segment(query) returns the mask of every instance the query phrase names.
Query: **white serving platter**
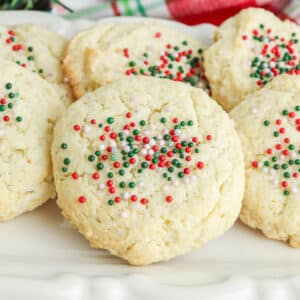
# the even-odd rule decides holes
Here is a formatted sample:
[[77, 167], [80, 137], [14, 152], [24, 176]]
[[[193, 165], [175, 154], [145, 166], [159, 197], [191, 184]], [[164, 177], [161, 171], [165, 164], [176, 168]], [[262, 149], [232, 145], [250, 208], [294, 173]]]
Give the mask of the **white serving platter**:
[[[300, 250], [291, 248], [282, 243], [265, 239], [260, 233], [249, 229], [238, 223], [222, 237], [211, 242], [200, 250], [195, 250], [188, 254], [174, 259], [168, 262], [160, 263], [145, 267], [133, 267], [114, 257], [105, 251], [97, 251], [90, 248], [87, 241], [63, 219], [53, 200], [35, 211], [21, 216], [9, 222], [0, 224], [0, 300], [90, 300], [94, 299], [109, 300], [134, 300], [147, 299], [163, 300], [167, 299], [244, 300], [300, 300]], [[69, 38], [79, 31], [96, 23], [85, 20], [71, 22], [49, 14], [36, 12], [0, 12], [0, 23], [6, 24], [27, 23], [41, 24], [56, 31]], [[213, 33], [213, 25], [204, 25], [190, 27], [170, 21], [162, 21], [210, 44]], [[147, 19], [123, 18], [104, 19], [100, 21], [133, 22]]]

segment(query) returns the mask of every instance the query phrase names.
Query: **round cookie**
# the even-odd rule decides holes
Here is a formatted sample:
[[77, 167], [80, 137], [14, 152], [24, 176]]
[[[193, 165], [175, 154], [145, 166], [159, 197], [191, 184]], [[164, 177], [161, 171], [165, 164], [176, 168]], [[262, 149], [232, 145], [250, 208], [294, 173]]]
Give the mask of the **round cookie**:
[[221, 235], [231, 226], [239, 215], [244, 188], [244, 170], [242, 150], [239, 139], [227, 114], [200, 89], [193, 88], [186, 84], [140, 76], [135, 78], [126, 78], [87, 94], [77, 102], [73, 103], [61, 120], [56, 125], [52, 150], [55, 182], [58, 195], [58, 204], [64, 214], [90, 242], [93, 247], [107, 249], [113, 254], [127, 260], [130, 264], [143, 265], [171, 258], [203, 245], [208, 241]]
[[64, 61], [64, 68], [65, 74], [68, 79], [76, 98], [83, 96], [87, 92], [127, 76], [143, 75], [169, 79], [186, 82], [193, 86], [202, 87], [208, 90], [208, 85], [203, 72], [202, 63], [202, 42], [192, 39], [187, 35], [158, 23], [148, 22], [143, 23], [121, 24], [110, 23], [97, 25], [97, 26], [80, 33], [70, 41]]
[[34, 209], [49, 199], [55, 197], [55, 191], [52, 172], [50, 150], [52, 141], [54, 124], [65, 108], [51, 85], [35, 74], [19, 67], [14, 63], [0, 59], [1, 70], [2, 74], [0, 78], [0, 188], [1, 192], [0, 201], [0, 221], [8, 220], [27, 211]]
[[36, 25], [18, 25], [10, 26], [0, 25], [0, 55], [2, 59], [6, 59], [16, 63], [24, 68], [36, 73], [55, 87], [65, 105], [69, 105], [71, 101], [68, 86], [64, 81], [64, 77], [62, 69], [62, 61], [64, 56], [67, 43], [65, 39], [57, 33]]
[[217, 30], [215, 36], [215, 43], [204, 52], [204, 64], [206, 75], [209, 81], [213, 97], [222, 105], [225, 110], [229, 111], [235, 106], [243, 100], [245, 96], [252, 92], [257, 90], [282, 73], [295, 74], [300, 74], [300, 53], [299, 55], [300, 44], [298, 40], [300, 36], [300, 30], [297, 25], [288, 21], [283, 22], [276, 17], [271, 13], [262, 9], [251, 8], [241, 11], [240, 13], [224, 22]]
[[243, 222], [253, 228], [258, 228], [269, 238], [285, 241], [295, 247], [300, 247], [300, 206], [299, 197], [300, 183], [299, 179], [300, 169], [300, 76], [281, 75], [260, 90], [250, 95], [230, 113], [235, 122], [243, 144], [246, 168], [246, 188], [243, 205], [240, 217]]

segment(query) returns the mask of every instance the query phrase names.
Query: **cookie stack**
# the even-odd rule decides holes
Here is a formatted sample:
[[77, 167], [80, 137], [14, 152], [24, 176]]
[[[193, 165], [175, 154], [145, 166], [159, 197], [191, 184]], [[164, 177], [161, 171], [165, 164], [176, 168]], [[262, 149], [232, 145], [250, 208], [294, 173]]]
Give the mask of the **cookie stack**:
[[268, 237], [288, 241], [295, 247], [300, 243], [299, 213], [297, 177], [300, 172], [300, 137], [300, 105], [297, 101], [300, 90], [300, 79], [297, 75], [300, 71], [298, 37], [299, 27], [288, 22], [282, 22], [270, 13], [260, 9], [248, 9], [227, 21], [216, 31], [214, 44], [206, 50], [201, 42], [163, 24], [152, 22], [127, 24], [115, 23], [101, 24], [78, 34], [68, 44], [55, 34], [34, 26], [19, 26], [12, 28], [0, 27], [3, 77], [0, 81], [2, 122], [0, 129], [0, 184], [5, 192], [0, 198], [0, 220], [6, 220], [36, 207], [57, 194], [57, 203], [63, 214], [89, 240], [92, 247], [105, 249], [135, 265], [143, 265], [171, 258], [199, 247], [222, 234], [231, 227], [241, 213], [241, 220], [252, 227], [261, 229]]

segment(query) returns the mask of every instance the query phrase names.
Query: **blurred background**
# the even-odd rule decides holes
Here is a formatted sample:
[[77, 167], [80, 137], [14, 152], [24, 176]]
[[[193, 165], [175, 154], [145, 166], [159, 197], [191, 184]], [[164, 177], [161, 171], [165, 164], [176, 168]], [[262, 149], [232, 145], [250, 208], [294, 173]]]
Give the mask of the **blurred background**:
[[211, 23], [217, 25], [221, 23], [227, 18], [235, 14], [241, 9], [249, 7], [262, 7], [271, 11], [283, 19], [289, 19], [300, 24], [300, 0], [114, 0], [108, 1], [102, 0], [63, 0], [59, 1], [53, 0], [0, 0], [0, 10], [39, 10], [63, 16], [68, 19], [75, 19], [82, 18], [97, 19], [110, 16], [118, 16], [122, 15], [129, 16], [144, 16], [174, 19], [184, 23], [192, 25], [203, 23]]

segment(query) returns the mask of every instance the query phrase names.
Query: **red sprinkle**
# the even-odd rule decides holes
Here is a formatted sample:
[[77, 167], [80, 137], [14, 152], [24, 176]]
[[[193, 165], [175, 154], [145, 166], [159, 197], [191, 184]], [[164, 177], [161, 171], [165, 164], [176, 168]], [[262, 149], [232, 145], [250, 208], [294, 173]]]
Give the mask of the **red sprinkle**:
[[171, 195], [167, 195], [169, 196], [166, 196], [166, 202], [171, 203], [173, 201], [173, 197]]
[[197, 168], [199, 169], [203, 169], [204, 167], [204, 163], [200, 161], [197, 163]]
[[75, 171], [72, 175], [72, 178], [75, 180], [77, 180], [79, 177], [78, 173], [76, 172]]
[[86, 197], [82, 196], [81, 195], [78, 199], [79, 202], [81, 203], [85, 203], [87, 201]]

